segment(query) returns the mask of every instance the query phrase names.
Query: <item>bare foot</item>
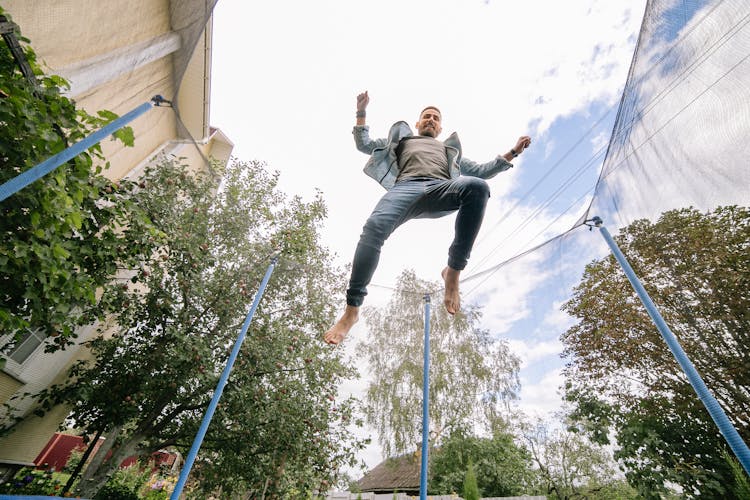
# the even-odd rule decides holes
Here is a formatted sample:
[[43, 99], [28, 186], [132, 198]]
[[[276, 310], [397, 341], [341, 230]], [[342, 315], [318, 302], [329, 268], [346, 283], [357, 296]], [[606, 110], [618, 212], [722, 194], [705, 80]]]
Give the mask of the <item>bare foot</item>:
[[448, 313], [452, 315], [456, 314], [460, 309], [459, 280], [460, 271], [451, 268], [448, 265], [441, 273], [445, 283], [444, 305]]
[[324, 334], [324, 341], [329, 344], [336, 345], [340, 344], [345, 338], [354, 324], [358, 321], [359, 313], [359, 308], [354, 306], [347, 305], [344, 313], [334, 326]]

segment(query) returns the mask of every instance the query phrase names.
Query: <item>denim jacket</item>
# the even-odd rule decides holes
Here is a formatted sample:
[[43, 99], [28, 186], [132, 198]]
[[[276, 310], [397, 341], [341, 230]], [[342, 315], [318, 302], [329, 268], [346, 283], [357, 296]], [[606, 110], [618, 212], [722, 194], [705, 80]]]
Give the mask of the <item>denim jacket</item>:
[[[378, 182], [387, 190], [394, 186], [399, 172], [396, 149], [401, 139], [414, 134], [406, 122], [400, 120], [391, 127], [387, 138], [375, 139], [370, 139], [368, 125], [356, 125], [353, 130], [356, 147], [359, 151], [371, 155], [364, 168], [364, 172]], [[463, 157], [460, 143], [457, 135], [454, 131], [444, 142], [446, 149], [451, 179], [463, 175], [472, 176], [487, 179], [494, 177], [497, 173], [507, 170], [514, 166], [499, 155], [490, 162], [481, 164]]]

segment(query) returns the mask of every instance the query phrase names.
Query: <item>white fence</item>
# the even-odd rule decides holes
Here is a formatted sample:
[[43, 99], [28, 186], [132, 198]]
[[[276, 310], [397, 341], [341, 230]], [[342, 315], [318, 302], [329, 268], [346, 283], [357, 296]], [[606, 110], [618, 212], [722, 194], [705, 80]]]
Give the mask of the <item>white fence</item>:
[[[329, 492], [326, 500], [411, 500], [418, 499], [418, 496], [411, 496], [404, 493], [390, 493], [386, 494], [364, 493], [338, 492]], [[428, 495], [427, 500], [463, 500], [458, 495]]]
[[[325, 500], [414, 500], [419, 496], [410, 496], [404, 493], [392, 493], [386, 494], [364, 493], [338, 492], [329, 492]], [[547, 500], [547, 496], [516, 496], [512, 497], [492, 497], [482, 498], [482, 500]], [[457, 495], [428, 495], [427, 500], [463, 500]]]

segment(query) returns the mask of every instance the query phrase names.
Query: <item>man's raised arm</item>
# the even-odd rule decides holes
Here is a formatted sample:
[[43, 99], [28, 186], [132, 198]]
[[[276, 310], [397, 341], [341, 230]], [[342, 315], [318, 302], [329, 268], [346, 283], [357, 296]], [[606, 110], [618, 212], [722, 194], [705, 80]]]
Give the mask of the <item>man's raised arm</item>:
[[366, 109], [369, 102], [369, 96], [367, 90], [365, 92], [358, 94], [357, 98], [356, 113], [356, 126], [364, 126], [366, 123]]
[[515, 146], [507, 153], [502, 156], [505, 160], [509, 162], [519, 155], [530, 145], [531, 139], [529, 136], [521, 136], [518, 140]]
[[353, 130], [353, 134], [356, 147], [360, 152], [367, 154], [372, 154], [373, 150], [379, 147], [383, 147], [387, 144], [388, 139], [384, 138], [373, 140], [369, 137], [369, 131], [366, 122], [366, 109], [369, 103], [369, 96], [367, 91], [357, 94], [356, 115], [356, 124]]

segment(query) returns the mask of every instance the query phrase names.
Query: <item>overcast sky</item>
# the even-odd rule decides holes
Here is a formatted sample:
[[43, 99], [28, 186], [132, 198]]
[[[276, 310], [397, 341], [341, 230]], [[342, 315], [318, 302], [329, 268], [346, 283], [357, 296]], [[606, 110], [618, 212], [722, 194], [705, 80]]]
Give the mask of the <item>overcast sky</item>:
[[[367, 119], [372, 138], [384, 137], [393, 121], [405, 120], [413, 126], [425, 105], [439, 106], [443, 114], [443, 138], [458, 131], [466, 157], [483, 162], [508, 151], [520, 135], [532, 135], [532, 147], [514, 162], [515, 168], [489, 181], [492, 193], [483, 228], [465, 276], [491, 267], [538, 242], [572, 227], [587, 205], [609, 135], [636, 41], [646, 0], [526, 0], [522, 2], [467, 0], [418, 0], [258, 1], [220, 0], [215, 8], [211, 111], [211, 125], [221, 128], [235, 144], [234, 155], [243, 160], [260, 159], [281, 172], [281, 189], [311, 200], [317, 189], [322, 192], [330, 212], [323, 233], [324, 243], [336, 253], [340, 264], [349, 264], [364, 221], [385, 190], [361, 172], [367, 157], [355, 150], [351, 134], [357, 93], [368, 89], [370, 97]], [[581, 267], [559, 258], [553, 269], [545, 268], [545, 258], [562, 250], [554, 246], [497, 272], [486, 281], [478, 280], [463, 284], [464, 299], [484, 306], [483, 327], [506, 340], [523, 361], [520, 407], [531, 414], [547, 416], [559, 407], [561, 334], [571, 322], [558, 308], [568, 292], [568, 281], [580, 278]], [[446, 262], [454, 216], [438, 220], [412, 221], [398, 229], [385, 246], [373, 284], [392, 286], [401, 270], [412, 267], [421, 278], [437, 280]], [[386, 288], [372, 287], [365, 305], [385, 305], [390, 295]], [[344, 346], [348, 353], [368, 333], [365, 324], [359, 323]], [[579, 228], [577, 238], [588, 238], [592, 256], [604, 251], [602, 240]], [[371, 468], [383, 458], [374, 444], [361, 457]], [[360, 395], [367, 378], [346, 385], [341, 392]]]

